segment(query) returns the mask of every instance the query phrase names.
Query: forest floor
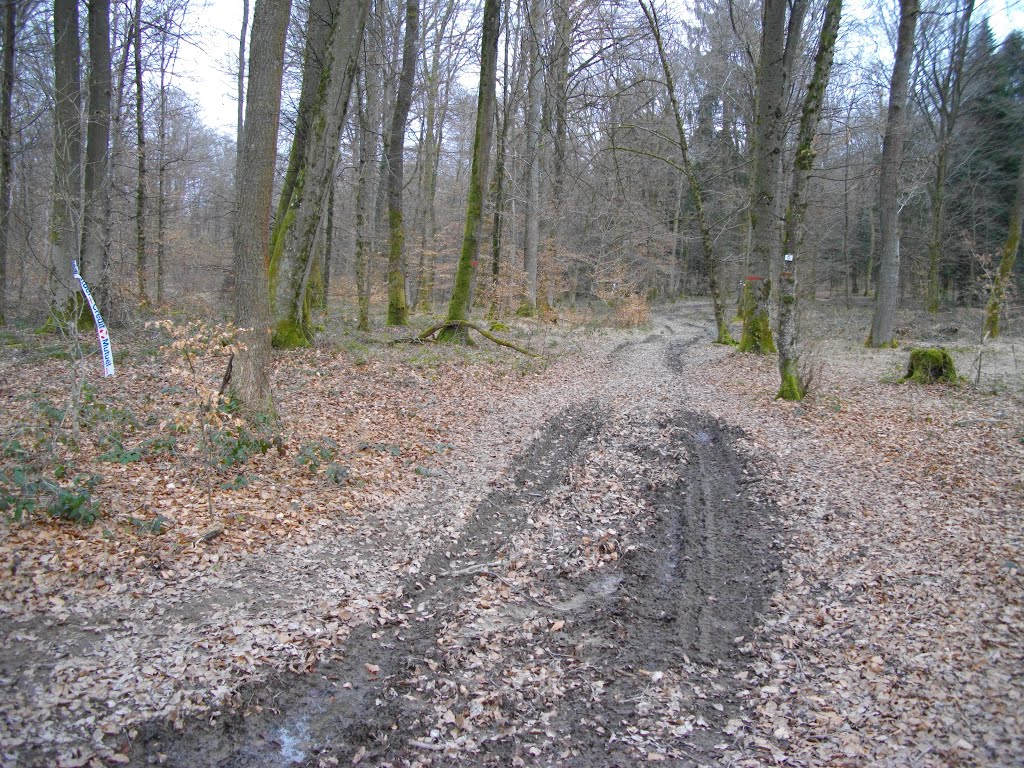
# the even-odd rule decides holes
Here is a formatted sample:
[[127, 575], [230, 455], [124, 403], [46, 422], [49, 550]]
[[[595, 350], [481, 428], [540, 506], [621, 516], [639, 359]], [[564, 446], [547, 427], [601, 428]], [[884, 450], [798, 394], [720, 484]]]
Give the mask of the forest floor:
[[[515, 325], [509, 335], [547, 355], [539, 362], [487, 344], [472, 349], [371, 343], [370, 336], [329, 335], [314, 349], [281, 357], [274, 380], [281, 427], [255, 427], [222, 410], [214, 417], [199, 408], [227, 362], [204, 329], [179, 330], [177, 348], [163, 330], [149, 329], [124, 346], [117, 378], [81, 380], [64, 348], [19, 331], [3, 334], [0, 350], [0, 496], [8, 506], [0, 535], [0, 764], [16, 766], [57, 765], [280, 766], [631, 765], [1017, 766], [1024, 749], [1024, 364], [1019, 335], [986, 345], [976, 386], [975, 314], [901, 318], [901, 349], [866, 350], [867, 308], [824, 305], [807, 312], [815, 391], [801, 404], [777, 401], [775, 363], [714, 345], [706, 303], [682, 302], [657, 310], [644, 330]], [[900, 382], [909, 347], [939, 342], [950, 347], [968, 383], [925, 387]], [[90, 517], [95, 503], [101, 517], [88, 527], [60, 518]]]

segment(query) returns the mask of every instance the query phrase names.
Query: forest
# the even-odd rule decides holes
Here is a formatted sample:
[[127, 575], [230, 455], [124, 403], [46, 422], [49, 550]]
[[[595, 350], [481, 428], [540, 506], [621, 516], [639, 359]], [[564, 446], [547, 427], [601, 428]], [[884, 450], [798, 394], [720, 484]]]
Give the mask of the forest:
[[[1024, 203], [1024, 20], [1017, 6], [968, 0], [694, 0], [246, 0], [230, 45], [212, 49], [203, 22], [219, 5], [185, 0], [2, 0], [0, 138], [0, 763], [17, 766], [544, 765], [1013, 765], [1024, 751], [1024, 554], [1020, 534], [1024, 504], [1024, 268], [1018, 260]], [[200, 56], [231, 74], [233, 131], [213, 126], [186, 74]]]

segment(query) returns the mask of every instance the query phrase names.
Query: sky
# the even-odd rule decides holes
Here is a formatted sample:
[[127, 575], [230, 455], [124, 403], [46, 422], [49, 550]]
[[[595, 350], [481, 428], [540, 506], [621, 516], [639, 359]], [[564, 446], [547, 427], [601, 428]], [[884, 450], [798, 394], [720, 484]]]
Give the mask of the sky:
[[[181, 50], [178, 68], [176, 72], [180, 85], [200, 105], [207, 126], [229, 135], [234, 135], [236, 120], [236, 67], [238, 43], [242, 14], [242, 1], [238, 0], [194, 0], [186, 27], [194, 33], [193, 42], [185, 44]], [[980, 0], [975, 9], [976, 19], [988, 14], [996, 40], [1000, 41], [1013, 29], [1024, 29], [1024, 0]], [[256, 0], [250, 0], [251, 7]]]

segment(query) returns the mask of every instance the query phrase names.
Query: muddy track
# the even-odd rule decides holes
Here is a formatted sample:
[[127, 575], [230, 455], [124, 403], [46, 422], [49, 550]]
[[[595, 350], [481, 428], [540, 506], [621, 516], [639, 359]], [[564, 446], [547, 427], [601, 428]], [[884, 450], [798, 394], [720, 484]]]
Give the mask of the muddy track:
[[[653, 753], [678, 765], [717, 765], [732, 722], [745, 717], [748, 706], [749, 641], [775, 587], [779, 568], [768, 511], [747, 492], [753, 471], [736, 446], [737, 433], [708, 416], [679, 406], [651, 410], [629, 377], [636, 371], [656, 367], [663, 392], [678, 383], [693, 345], [711, 340], [707, 327], [679, 335], [654, 334], [618, 345], [607, 358], [623, 378], [614, 389], [551, 417], [508, 475], [474, 510], [457, 541], [431, 552], [376, 623], [357, 626], [334, 659], [306, 675], [284, 675], [242, 692], [243, 705], [210, 723], [192, 721], [181, 731], [153, 722], [126, 749], [133, 765], [151, 764], [158, 754], [168, 766], [413, 765], [544, 765], [629, 766]], [[597, 561], [580, 562], [583, 549]]]
[[[399, 696], [395, 687], [413, 665], [435, 654], [439, 617], [395, 627], [362, 624], [346, 641], [344, 659], [326, 664], [310, 675], [287, 674], [242, 694], [243, 707], [210, 724], [192, 722], [179, 732], [168, 729], [164, 723], [149, 724], [129, 747], [132, 764], [144, 764], [156, 754], [165, 755], [162, 765], [187, 767], [204, 766], [235, 768], [299, 764], [339, 741], [354, 748], [383, 739], [400, 710], [391, 703]], [[469, 575], [444, 575], [469, 570], [472, 562], [485, 563], [501, 556], [511, 534], [523, 525], [530, 508], [564, 476], [566, 469], [601, 422], [597, 404], [588, 402], [578, 409], [555, 416], [517, 462], [509, 487], [494, 490], [476, 509], [463, 536], [460, 551], [450, 547], [431, 553], [422, 567], [423, 576], [404, 586], [403, 592], [411, 598], [398, 598], [391, 607], [395, 616], [411, 609], [408, 599], [424, 605], [428, 615], [457, 601], [459, 588]]]

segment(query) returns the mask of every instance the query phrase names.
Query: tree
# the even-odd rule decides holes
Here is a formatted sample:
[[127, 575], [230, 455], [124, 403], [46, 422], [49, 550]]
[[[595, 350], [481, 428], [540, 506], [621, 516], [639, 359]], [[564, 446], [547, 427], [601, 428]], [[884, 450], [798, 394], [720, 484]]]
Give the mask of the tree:
[[935, 142], [935, 148], [932, 158], [934, 172], [929, 191], [931, 201], [930, 228], [928, 243], [928, 269], [926, 287], [926, 309], [933, 314], [939, 310], [941, 289], [940, 280], [941, 259], [944, 248], [945, 200], [952, 146], [965, 90], [965, 65], [968, 49], [974, 0], [954, 0], [953, 7], [947, 12], [934, 17], [933, 22], [922, 29], [922, 42], [920, 54], [922, 112]]
[[4, 0], [3, 32], [3, 77], [0, 86], [0, 326], [5, 325], [7, 321], [6, 293], [7, 289], [8, 244], [10, 229], [12, 186], [12, 151], [13, 131], [12, 108], [15, 74], [14, 70], [18, 13], [18, 0]]
[[377, 166], [377, 132], [380, 109], [380, 78], [382, 73], [381, 6], [382, 0], [378, 0], [366, 28], [366, 41], [363, 46], [362, 87], [357, 95], [357, 172], [355, 196], [355, 251], [354, 255], [358, 310], [358, 330], [370, 331], [371, 255], [373, 250], [372, 206], [374, 198], [374, 176]]
[[443, 330], [438, 338], [448, 341], [465, 341], [467, 332], [464, 326], [458, 324], [466, 322], [470, 305], [470, 291], [479, 249], [480, 235], [487, 189], [488, 166], [494, 128], [498, 42], [500, 29], [501, 0], [485, 0], [482, 27], [479, 87], [469, 185], [462, 241], [453, 290], [446, 321], [454, 325]]
[[707, 215], [704, 208], [702, 188], [690, 158], [687, 138], [681, 110], [675, 90], [674, 79], [662, 40], [657, 13], [653, 3], [649, 5], [643, 0], [639, 2], [647, 20], [656, 44], [674, 119], [683, 169], [688, 183], [700, 233], [703, 250], [708, 269], [717, 333], [717, 342], [723, 344], [732, 344], [733, 340], [729, 331], [718, 280], [718, 265]]
[[996, 272], [986, 310], [985, 331], [992, 339], [1000, 335], [999, 319], [1003, 308], [1008, 288], [1011, 284], [1024, 221], [1024, 156], [1022, 156], [1019, 165], [1015, 200], [1010, 216], [1007, 238], [1002, 250], [1000, 262]]
[[796, 279], [802, 228], [806, 209], [805, 190], [813, 167], [815, 156], [814, 141], [832, 66], [842, 7], [842, 0], [827, 0], [812, 76], [805, 96], [798, 136], [791, 191], [785, 217], [783, 244], [784, 261], [780, 277], [779, 342], [779, 367], [781, 382], [778, 397], [789, 400], [801, 400], [805, 393], [805, 384], [798, 375], [797, 338], [797, 300]]
[[529, 0], [529, 9], [525, 29], [528, 75], [526, 113], [526, 136], [527, 196], [524, 227], [524, 266], [527, 282], [527, 292], [520, 312], [528, 316], [537, 315], [538, 259], [540, 232], [541, 182], [541, 109], [544, 86], [544, 70], [541, 60], [540, 32], [544, 19], [542, 0]]
[[401, 326], [408, 324], [404, 260], [405, 230], [402, 203], [404, 172], [405, 135], [411, 103], [418, 55], [417, 49], [419, 38], [419, 0], [406, 0], [406, 13], [401, 74], [399, 80], [386, 154], [387, 173], [386, 177], [389, 233], [388, 268], [388, 303], [387, 324], [391, 326]]
[[899, 228], [899, 178], [907, 120], [906, 115], [910, 69], [913, 57], [916, 29], [919, 12], [919, 0], [900, 0], [900, 15], [894, 64], [890, 85], [890, 96], [883, 144], [879, 199], [881, 242], [880, 270], [871, 330], [867, 343], [871, 347], [893, 346], [894, 342], [893, 328], [898, 297], [900, 249]]
[[51, 249], [51, 275], [52, 309], [59, 318], [71, 309], [69, 303], [76, 294], [72, 276], [71, 262], [78, 254], [80, 227], [79, 223], [82, 176], [82, 149], [79, 17], [77, 0], [54, 0], [54, 179], [52, 200]]
[[106, 294], [106, 269], [109, 220], [109, 191], [108, 187], [111, 109], [111, 53], [109, 23], [110, 0], [89, 0], [87, 7], [89, 56], [88, 85], [88, 114], [84, 172], [83, 223], [81, 253], [82, 273], [89, 283], [98, 301], [102, 304]]
[[148, 305], [146, 236], [147, 196], [146, 138], [145, 119], [145, 88], [143, 76], [142, 29], [142, 0], [135, 0], [133, 24], [133, 54], [135, 98], [136, 156], [136, 197], [135, 201], [136, 253], [136, 286], [139, 300], [142, 305]]
[[235, 318], [242, 346], [236, 357], [233, 375], [234, 392], [241, 401], [257, 411], [270, 411], [271, 395], [269, 375], [271, 359], [271, 321], [269, 299], [269, 225], [276, 154], [285, 43], [291, 0], [256, 0], [253, 14], [252, 39], [260, 43], [250, 47], [248, 88], [246, 102], [244, 142], [238, 163], [237, 216], [234, 230]]
[[778, 193], [781, 187], [782, 159], [785, 135], [785, 98], [807, 4], [805, 0], [795, 0], [790, 11], [787, 29], [788, 0], [764, 0], [761, 39], [756, 76], [756, 118], [754, 128], [750, 213], [753, 259], [753, 268], [759, 272], [752, 286], [749, 280], [744, 288], [747, 303], [740, 346], [740, 351], [767, 354], [776, 351], [771, 331], [769, 307], [772, 289], [771, 268], [780, 240], [778, 232]]
[[325, 60], [318, 62], [306, 57], [303, 67], [320, 67], [321, 77], [308, 81], [315, 95], [308, 125], [309, 135], [303, 139], [304, 150], [292, 184], [279, 205], [271, 242], [270, 284], [273, 300], [275, 346], [286, 348], [307, 346], [314, 335], [310, 309], [320, 293], [317, 287], [321, 278], [315, 245], [318, 232], [322, 227], [331, 181], [335, 172], [341, 133], [346, 118], [370, 0], [338, 0], [335, 13], [330, 18]]

